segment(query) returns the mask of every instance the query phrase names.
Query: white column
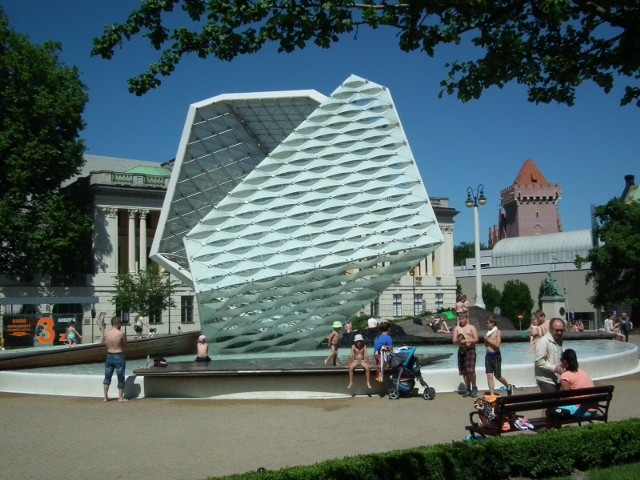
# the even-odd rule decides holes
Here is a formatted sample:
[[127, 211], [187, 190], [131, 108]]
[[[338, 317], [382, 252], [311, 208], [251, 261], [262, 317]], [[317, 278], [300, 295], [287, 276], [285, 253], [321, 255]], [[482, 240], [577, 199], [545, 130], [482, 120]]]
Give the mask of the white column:
[[440, 272], [442, 276], [454, 276], [453, 251], [454, 246], [453, 243], [453, 225], [441, 225], [441, 231], [443, 232], [443, 236], [444, 242], [440, 249], [443, 253], [443, 260], [442, 271]]
[[128, 228], [128, 273], [137, 273], [135, 266], [136, 253], [135, 248], [136, 241], [135, 220], [138, 210], [128, 210], [129, 215]]
[[482, 295], [481, 266], [480, 254], [479, 227], [479, 219], [478, 206], [477, 204], [473, 207], [474, 213], [474, 229], [475, 251], [475, 287], [476, 291], [475, 300], [475, 305], [482, 308], [485, 308], [485, 306]]
[[118, 220], [118, 209], [110, 207], [100, 207], [99, 211], [104, 219], [101, 225], [98, 221], [96, 225], [94, 236], [94, 257], [104, 259], [100, 262], [96, 261], [96, 272], [104, 272], [114, 274], [118, 274], [118, 253], [119, 243]]
[[147, 266], [147, 230], [146, 219], [149, 212], [148, 210], [142, 210], [139, 212], [140, 218], [139, 232], [140, 238], [139, 252], [140, 270], [142, 271], [146, 270]]

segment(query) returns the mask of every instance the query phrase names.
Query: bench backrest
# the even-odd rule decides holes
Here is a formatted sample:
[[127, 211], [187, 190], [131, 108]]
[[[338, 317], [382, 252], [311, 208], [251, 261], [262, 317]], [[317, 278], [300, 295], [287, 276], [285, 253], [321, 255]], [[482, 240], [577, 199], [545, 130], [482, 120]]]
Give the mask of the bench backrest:
[[526, 411], [541, 411], [545, 409], [580, 404], [590, 404], [597, 405], [599, 414], [606, 420], [608, 415], [608, 411], [614, 388], [614, 385], [609, 385], [589, 388], [545, 393], [535, 393], [518, 395], [514, 395], [510, 397], [499, 397], [494, 404], [494, 410], [496, 417], [502, 418], [509, 415]]

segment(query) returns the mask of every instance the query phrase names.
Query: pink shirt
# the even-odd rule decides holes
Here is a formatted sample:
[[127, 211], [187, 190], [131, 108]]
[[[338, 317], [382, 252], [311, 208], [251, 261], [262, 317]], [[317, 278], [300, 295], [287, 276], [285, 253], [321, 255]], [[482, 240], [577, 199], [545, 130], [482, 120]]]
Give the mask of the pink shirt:
[[[573, 390], [577, 389], [584, 388], [594, 387], [594, 383], [587, 373], [583, 369], [578, 368], [577, 372], [566, 371], [561, 374], [560, 378], [561, 384], [564, 387], [563, 381], [567, 383], [569, 390]], [[584, 410], [588, 410], [592, 411], [595, 410], [592, 405], [577, 405]]]

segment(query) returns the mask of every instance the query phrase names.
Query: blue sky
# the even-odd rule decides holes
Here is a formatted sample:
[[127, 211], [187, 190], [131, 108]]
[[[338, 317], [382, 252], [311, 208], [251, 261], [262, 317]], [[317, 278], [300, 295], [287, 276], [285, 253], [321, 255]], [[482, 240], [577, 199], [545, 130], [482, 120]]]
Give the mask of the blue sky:
[[138, 2], [131, 0], [0, 0], [13, 30], [28, 35], [34, 44], [53, 39], [62, 43], [61, 61], [78, 67], [91, 96], [84, 115], [88, 127], [81, 133], [90, 154], [164, 162], [175, 157], [189, 105], [220, 94], [259, 91], [314, 89], [328, 96], [351, 73], [389, 87], [430, 197], [449, 197], [451, 206], [458, 210], [453, 243], [473, 242], [473, 214], [464, 206], [467, 186], [484, 185], [488, 203], [480, 211], [481, 242], [488, 243], [488, 228], [497, 223], [500, 191], [512, 184], [524, 162], [531, 157], [551, 183], [560, 183], [563, 194], [559, 207], [564, 231], [590, 228], [590, 206], [603, 204], [623, 191], [625, 174], [634, 174], [640, 184], [640, 107], [619, 107], [621, 87], [607, 96], [589, 83], [579, 88], [576, 107], [528, 104], [525, 89], [516, 85], [486, 91], [480, 100], [464, 103], [451, 96], [438, 99], [439, 82], [446, 77], [445, 62], [465, 53], [464, 47], [446, 47], [439, 50], [435, 58], [400, 51], [393, 32], [361, 30], [356, 38], [346, 37], [328, 51], [313, 46], [293, 54], [278, 54], [274, 46], [254, 55], [240, 57], [229, 63], [211, 59], [188, 58], [159, 88], [141, 97], [128, 93], [126, 79], [144, 70], [146, 65], [155, 62], [158, 54], [140, 41], [127, 44], [109, 61], [90, 56], [92, 38], [101, 34], [104, 25], [123, 21]]

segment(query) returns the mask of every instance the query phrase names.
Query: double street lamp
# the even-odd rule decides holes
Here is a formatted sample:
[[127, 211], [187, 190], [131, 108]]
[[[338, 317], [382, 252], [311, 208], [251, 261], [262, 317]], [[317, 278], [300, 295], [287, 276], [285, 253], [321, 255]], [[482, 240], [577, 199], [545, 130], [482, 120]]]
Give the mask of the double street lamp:
[[481, 267], [480, 260], [479, 218], [478, 207], [486, 204], [487, 201], [483, 191], [484, 187], [481, 183], [475, 191], [470, 187], [467, 188], [467, 199], [465, 203], [466, 207], [474, 209], [474, 229], [475, 251], [475, 286], [476, 290], [475, 305], [482, 308], [485, 308], [485, 306], [482, 295]]

